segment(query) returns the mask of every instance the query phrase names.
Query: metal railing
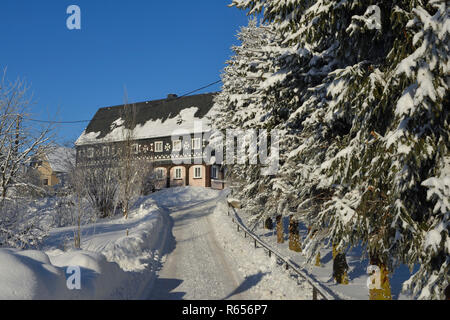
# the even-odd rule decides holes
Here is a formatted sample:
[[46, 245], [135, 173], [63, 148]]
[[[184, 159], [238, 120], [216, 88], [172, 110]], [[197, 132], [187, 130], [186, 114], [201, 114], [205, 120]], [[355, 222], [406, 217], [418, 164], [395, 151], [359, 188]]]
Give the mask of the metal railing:
[[325, 300], [339, 300], [340, 298], [330, 290], [304, 272], [295, 262], [288, 258], [284, 257], [269, 245], [261, 240], [261, 239], [240, 222], [240, 218], [237, 213], [234, 207], [230, 205], [227, 200], [228, 208], [228, 216], [230, 216], [230, 208], [233, 212], [232, 222], [236, 224], [238, 232], [243, 231], [245, 238], [250, 237], [253, 241], [256, 249], [258, 244], [267, 251], [270, 258], [273, 255], [277, 257], [285, 266], [286, 270], [291, 270], [302, 278], [312, 286], [313, 290], [313, 300], [318, 300], [319, 295]]

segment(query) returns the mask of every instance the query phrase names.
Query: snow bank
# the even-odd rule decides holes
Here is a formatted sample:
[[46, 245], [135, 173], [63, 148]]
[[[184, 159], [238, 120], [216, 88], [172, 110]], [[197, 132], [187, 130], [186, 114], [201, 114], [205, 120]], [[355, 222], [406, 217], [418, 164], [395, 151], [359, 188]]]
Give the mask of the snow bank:
[[52, 265], [48, 257], [45, 253], [37, 251], [21, 251], [14, 249], [0, 249], [0, 299], [49, 299], [60, 296], [60, 294], [66, 291], [65, 278], [63, 270]]
[[[47, 243], [52, 244], [46, 251], [21, 251], [13, 249], [0, 249], [0, 299], [17, 299], [21, 300], [36, 299], [50, 300], [67, 299], [146, 299], [155, 277], [155, 271], [159, 264], [160, 253], [163, 248], [168, 228], [164, 213], [151, 198], [146, 198], [131, 212], [128, 219], [123, 218], [99, 223], [83, 227], [82, 249], [65, 252], [57, 248], [55, 244], [72, 232], [72, 228], [63, 228], [52, 231]], [[73, 274], [67, 274], [67, 267], [79, 267], [81, 272], [80, 276], [81, 290], [69, 290], [67, 286], [67, 279]]]
[[[54, 266], [60, 267], [62, 270], [66, 270], [70, 266], [76, 266], [80, 267], [81, 273], [81, 290], [68, 290], [67, 286], [56, 296], [49, 298], [58, 300], [62, 294], [63, 299], [99, 299], [130, 298], [130, 293], [128, 282], [131, 277], [121, 270], [119, 266], [115, 263], [108, 262], [105, 256], [100, 253], [85, 251], [80, 251], [82, 250], [64, 253], [49, 258]], [[63, 279], [65, 284], [67, 279]]]
[[263, 250], [255, 250], [251, 241], [236, 233], [236, 228], [227, 214], [228, 207], [226, 198], [220, 200], [214, 212], [211, 216], [211, 220], [215, 225], [221, 227], [215, 229], [215, 235], [228, 257], [233, 262], [237, 269], [245, 278], [244, 282], [251, 292], [251, 299], [268, 300], [312, 300], [312, 289], [310, 285], [301, 279], [295, 279], [290, 274], [285, 271], [283, 266], [277, 263], [277, 259], [273, 254], [270, 259]]
[[[153, 219], [141, 222], [136, 226], [128, 236], [124, 235], [116, 240], [107, 244], [102, 253], [107, 257], [108, 261], [112, 261], [117, 262], [122, 269], [126, 271], [143, 271], [149, 266], [149, 262], [154, 261], [159, 259], [160, 249], [163, 245], [163, 241], [166, 230], [162, 215], [158, 215]], [[154, 212], [159, 209], [154, 200], [141, 204], [137, 210], [131, 214], [129, 221], [139, 221], [150, 212]]]

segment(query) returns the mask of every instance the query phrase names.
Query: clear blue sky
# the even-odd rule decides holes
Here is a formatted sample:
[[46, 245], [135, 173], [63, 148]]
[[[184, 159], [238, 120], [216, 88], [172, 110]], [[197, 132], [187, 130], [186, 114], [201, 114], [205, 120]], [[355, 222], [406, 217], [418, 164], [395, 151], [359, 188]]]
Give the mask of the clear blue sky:
[[[226, 7], [232, 0], [198, 0], [192, 1], [180, 0], [164, 1], [142, 0], [38, 0], [0, 0], [0, 69], [7, 67], [9, 81], [19, 77], [24, 78], [30, 85], [34, 94], [33, 116], [40, 119], [66, 121], [91, 119], [99, 107], [122, 104], [124, 100], [124, 86], [126, 86], [130, 103], [164, 98], [169, 93], [183, 94], [220, 79], [220, 74], [231, 54], [230, 46], [237, 44], [236, 33], [240, 27], [247, 24], [248, 18], [242, 10]], [[57, 132], [59, 142], [74, 141], [86, 127], [85, 124], [58, 125]], [[77, 4], [81, 9], [81, 30], [67, 30], [66, 21], [69, 16], [66, 12], [68, 5]], [[203, 91], [208, 92], [220, 90], [220, 83]]]

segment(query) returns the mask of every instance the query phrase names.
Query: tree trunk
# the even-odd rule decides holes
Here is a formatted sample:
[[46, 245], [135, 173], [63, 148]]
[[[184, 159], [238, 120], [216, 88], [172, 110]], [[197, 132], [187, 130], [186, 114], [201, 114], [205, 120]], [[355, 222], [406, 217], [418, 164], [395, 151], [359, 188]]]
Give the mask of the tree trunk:
[[321, 265], [321, 260], [320, 262], [321, 257], [320, 252], [318, 253], [317, 254], [315, 262], [315, 266], [320, 267]]
[[74, 240], [75, 248], [80, 249], [81, 249], [81, 206], [80, 201], [81, 201], [78, 197], [77, 200], [77, 208], [78, 210], [77, 215], [78, 213], [77, 220], [77, 232]]
[[284, 233], [283, 222], [282, 215], [278, 215], [276, 218], [277, 226], [277, 243], [284, 243]]
[[348, 265], [346, 261], [346, 255], [340, 251], [336, 250], [336, 246], [334, 244], [332, 248], [333, 264], [333, 277], [339, 285], [340, 284], [348, 284], [348, 275], [347, 273], [348, 269]]
[[292, 215], [290, 216], [289, 227], [289, 249], [296, 252], [300, 252], [302, 251], [301, 246], [299, 233], [298, 226], [298, 221], [294, 219]]

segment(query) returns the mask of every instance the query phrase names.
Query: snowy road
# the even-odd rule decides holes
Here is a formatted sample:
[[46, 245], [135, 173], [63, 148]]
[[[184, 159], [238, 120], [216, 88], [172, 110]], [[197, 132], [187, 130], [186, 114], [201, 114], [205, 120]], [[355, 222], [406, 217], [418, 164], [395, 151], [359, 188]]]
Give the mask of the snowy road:
[[290, 276], [277, 262], [273, 255], [271, 259], [261, 250], [255, 250], [252, 243], [236, 232], [235, 227], [227, 213], [228, 207], [224, 198], [218, 191], [186, 187], [163, 191], [154, 197], [160, 206], [165, 208], [171, 219], [172, 224], [172, 233], [168, 238], [162, 261], [162, 269], [158, 271], [149, 299], [160, 300], [232, 300], [236, 299], [243, 300], [296, 300], [311, 299], [312, 288], [308, 284]]
[[214, 300], [221, 299], [247, 299], [244, 293], [232, 294], [244, 280], [235, 270], [225, 254], [223, 248], [219, 245], [215, 236], [215, 226], [211, 221], [210, 216], [213, 212], [217, 204], [217, 199], [200, 202], [196, 204], [189, 204], [183, 208], [171, 208], [171, 217], [173, 221], [173, 236], [176, 244], [174, 249], [167, 257], [163, 267], [154, 283], [154, 288], [150, 299], [164, 300], [179, 299], [210, 299]]

